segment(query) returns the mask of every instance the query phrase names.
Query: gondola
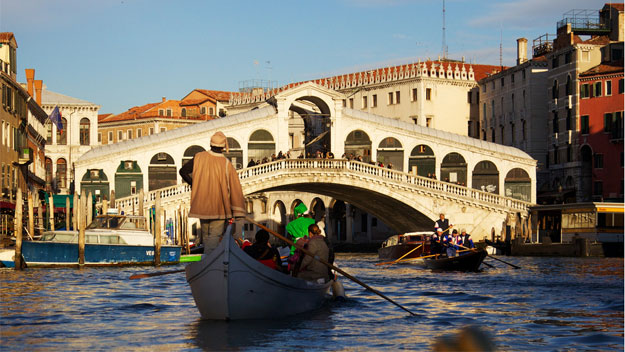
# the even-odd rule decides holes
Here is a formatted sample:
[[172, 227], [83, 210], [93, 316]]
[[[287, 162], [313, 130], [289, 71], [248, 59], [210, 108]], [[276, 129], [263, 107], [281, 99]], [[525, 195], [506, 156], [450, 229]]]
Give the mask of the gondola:
[[447, 271], [478, 271], [480, 266], [487, 255], [486, 249], [477, 249], [459, 253], [460, 255], [453, 257], [440, 256], [423, 259], [423, 263], [428, 269]]
[[232, 228], [230, 224], [218, 247], [209, 254], [202, 257], [201, 261], [191, 263], [186, 266], [186, 278], [199, 311], [203, 319], [220, 320], [265, 319], [274, 319], [293, 315], [320, 308], [324, 302], [333, 281], [319, 283], [299, 279], [270, 268], [259, 262], [240, 249], [231, 235]]

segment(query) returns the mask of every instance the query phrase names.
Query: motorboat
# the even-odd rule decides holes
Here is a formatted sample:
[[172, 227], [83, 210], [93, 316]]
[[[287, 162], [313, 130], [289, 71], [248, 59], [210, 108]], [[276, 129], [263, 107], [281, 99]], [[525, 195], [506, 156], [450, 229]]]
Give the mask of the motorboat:
[[429, 253], [430, 247], [428, 236], [432, 234], [432, 232], [411, 232], [403, 234], [394, 235], [386, 239], [382, 244], [381, 248], [378, 249], [378, 255], [380, 260], [395, 260], [403, 257], [403, 259], [416, 258], [426, 253]]

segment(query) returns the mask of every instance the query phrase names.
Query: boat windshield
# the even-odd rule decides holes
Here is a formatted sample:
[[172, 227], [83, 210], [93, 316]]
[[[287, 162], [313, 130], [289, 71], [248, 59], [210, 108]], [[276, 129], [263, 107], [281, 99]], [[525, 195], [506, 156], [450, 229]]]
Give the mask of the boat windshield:
[[108, 215], [102, 215], [95, 218], [91, 224], [86, 229], [117, 229], [122, 219], [122, 216]]
[[44, 233], [40, 241], [57, 242], [75, 242], [76, 240], [76, 235], [71, 233], [59, 233], [52, 232], [48, 233]]

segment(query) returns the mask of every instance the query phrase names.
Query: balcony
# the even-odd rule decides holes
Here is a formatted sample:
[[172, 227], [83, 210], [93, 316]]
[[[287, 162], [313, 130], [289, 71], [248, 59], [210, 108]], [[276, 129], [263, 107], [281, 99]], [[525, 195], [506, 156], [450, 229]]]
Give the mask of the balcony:
[[562, 20], [558, 21], [557, 28], [559, 29], [570, 24], [571, 28], [571, 31], [578, 35], [594, 35], [609, 34], [610, 30], [608, 23], [601, 23], [598, 10], [591, 10], [575, 9], [564, 13]]

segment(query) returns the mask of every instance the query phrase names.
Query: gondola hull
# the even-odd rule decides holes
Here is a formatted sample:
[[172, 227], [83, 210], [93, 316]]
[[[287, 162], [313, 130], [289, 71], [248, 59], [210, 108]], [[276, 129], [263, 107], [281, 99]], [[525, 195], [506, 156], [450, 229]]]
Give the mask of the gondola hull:
[[435, 259], [436, 258], [428, 258], [423, 260], [425, 266], [430, 269], [448, 271], [478, 271], [480, 266], [487, 254], [486, 250], [480, 248], [479, 250], [471, 251], [459, 256], [448, 258], [447, 257]]

